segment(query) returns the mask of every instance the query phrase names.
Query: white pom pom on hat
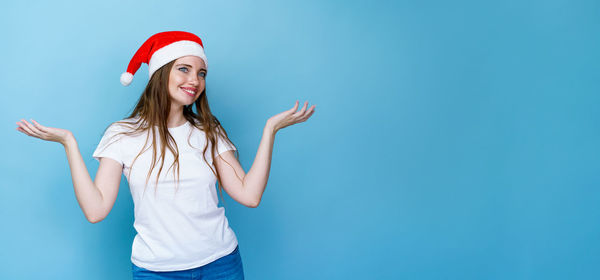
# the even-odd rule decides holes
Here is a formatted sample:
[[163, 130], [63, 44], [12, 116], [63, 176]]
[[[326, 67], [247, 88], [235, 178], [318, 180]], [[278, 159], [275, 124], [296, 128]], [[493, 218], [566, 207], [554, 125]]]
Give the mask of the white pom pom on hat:
[[121, 74], [120, 81], [122, 85], [127, 86], [132, 83], [133, 77], [143, 62], [149, 65], [149, 78], [157, 70], [171, 61], [184, 56], [192, 55], [200, 57], [205, 63], [206, 67], [208, 67], [206, 56], [204, 52], [203, 43], [199, 37], [192, 33], [181, 31], [167, 31], [155, 34], [148, 38], [136, 52], [132, 58], [127, 68], [127, 71]]
[[120, 78], [120, 81], [122, 85], [127, 86], [131, 83], [133, 79], [133, 75], [132, 74], [128, 72], [123, 72]]

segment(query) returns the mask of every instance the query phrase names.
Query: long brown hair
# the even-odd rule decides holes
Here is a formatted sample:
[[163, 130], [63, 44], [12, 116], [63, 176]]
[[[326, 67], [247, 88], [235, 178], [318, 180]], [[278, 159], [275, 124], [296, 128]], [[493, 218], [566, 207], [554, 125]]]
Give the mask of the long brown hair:
[[[167, 120], [171, 106], [171, 101], [168, 92], [169, 75], [175, 59], [154, 72], [128, 119], [137, 118], [137, 121], [118, 121], [108, 126], [105, 130], [115, 123], [126, 124], [132, 130], [115, 134], [134, 135], [139, 135], [153, 128], [151, 133], [146, 133], [146, 141], [142, 149], [132, 163], [129, 173], [130, 174], [134, 164], [138, 157], [149, 148], [145, 149], [151, 134], [153, 137], [151, 146], [153, 149], [152, 164], [147, 176], [144, 193], [151, 174], [156, 164], [157, 149], [155, 127], [158, 128], [158, 135], [160, 139], [160, 157], [161, 163], [155, 184], [155, 195], [159, 176], [164, 166], [165, 154], [167, 146], [174, 156], [174, 161], [169, 170], [174, 166], [173, 175], [177, 168], [177, 181], [176, 192], [179, 184], [179, 153], [177, 145], [167, 127]], [[217, 178], [220, 192], [222, 198], [222, 191], [221, 178], [217, 169], [213, 167], [216, 159], [217, 149], [217, 137], [224, 139], [235, 147], [217, 118], [211, 112], [207, 99], [206, 87], [194, 103], [184, 107], [183, 112], [184, 118], [197, 128], [204, 132], [207, 143], [211, 143], [212, 165], [206, 159], [207, 144], [202, 151], [204, 160]], [[192, 106], [195, 105], [198, 114], [193, 112]], [[235, 155], [239, 160], [239, 153], [236, 148]], [[191, 146], [190, 140], [191, 130], [187, 142]]]

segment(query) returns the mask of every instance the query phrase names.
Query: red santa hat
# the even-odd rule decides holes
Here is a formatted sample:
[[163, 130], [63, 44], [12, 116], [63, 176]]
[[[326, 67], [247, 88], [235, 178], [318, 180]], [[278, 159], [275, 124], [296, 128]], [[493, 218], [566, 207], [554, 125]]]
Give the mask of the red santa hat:
[[156, 34], [147, 39], [137, 51], [131, 60], [127, 68], [127, 71], [122, 74], [119, 81], [126, 87], [132, 82], [133, 76], [140, 67], [142, 63], [148, 64], [149, 74], [149, 78], [157, 70], [171, 61], [184, 56], [192, 55], [200, 57], [208, 67], [207, 61], [201, 39], [194, 34], [182, 31], [169, 31]]

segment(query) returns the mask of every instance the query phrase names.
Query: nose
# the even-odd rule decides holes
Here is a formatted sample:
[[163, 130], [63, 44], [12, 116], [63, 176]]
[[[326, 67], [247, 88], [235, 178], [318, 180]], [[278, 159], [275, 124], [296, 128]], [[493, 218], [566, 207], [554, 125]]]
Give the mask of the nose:
[[191, 76], [188, 80], [189, 80], [189, 82], [195, 86], [197, 86], [199, 83], [199, 77], [198, 77], [194, 75], [188, 75]]

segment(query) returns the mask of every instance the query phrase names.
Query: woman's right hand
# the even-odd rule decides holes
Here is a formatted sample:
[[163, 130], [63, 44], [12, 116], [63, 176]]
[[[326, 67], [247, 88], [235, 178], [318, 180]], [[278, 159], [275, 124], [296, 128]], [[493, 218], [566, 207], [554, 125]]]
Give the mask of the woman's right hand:
[[72, 133], [68, 130], [57, 128], [43, 126], [38, 123], [34, 120], [31, 120], [32, 124], [23, 119], [21, 121], [16, 123], [19, 127], [16, 129], [30, 136], [38, 138], [43, 140], [50, 141], [58, 142], [65, 145], [67, 140], [72, 137]]

